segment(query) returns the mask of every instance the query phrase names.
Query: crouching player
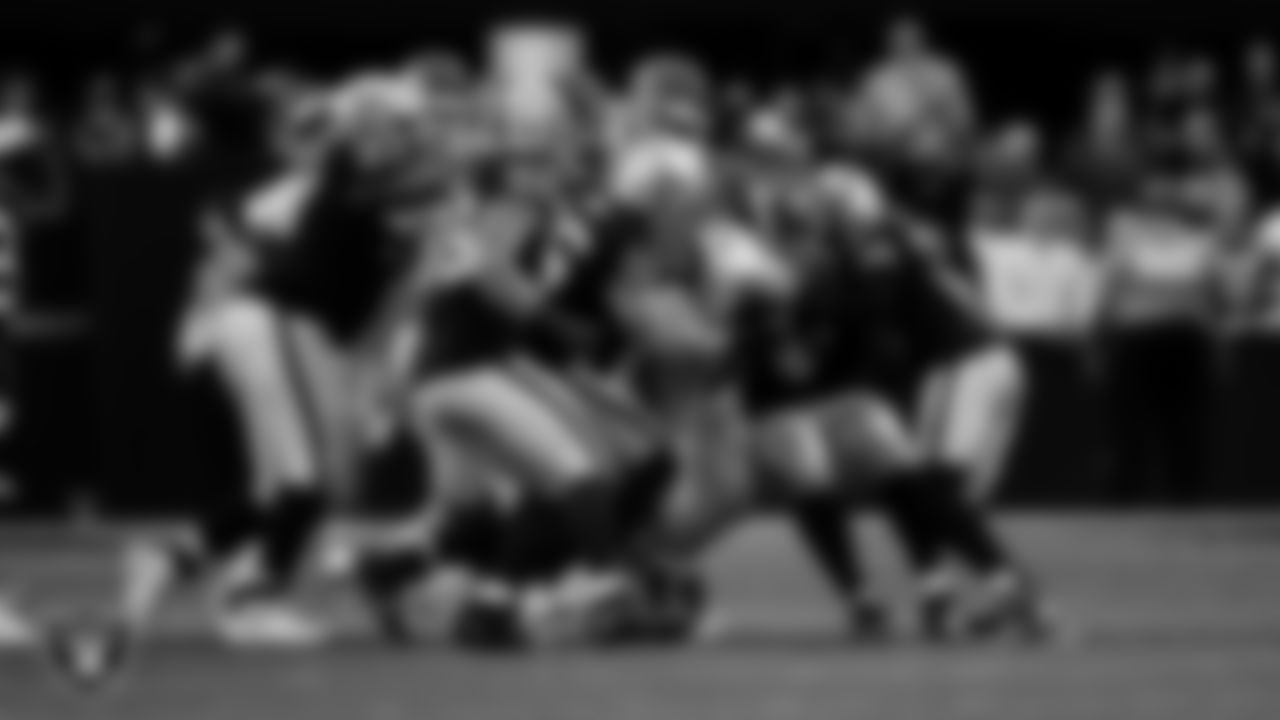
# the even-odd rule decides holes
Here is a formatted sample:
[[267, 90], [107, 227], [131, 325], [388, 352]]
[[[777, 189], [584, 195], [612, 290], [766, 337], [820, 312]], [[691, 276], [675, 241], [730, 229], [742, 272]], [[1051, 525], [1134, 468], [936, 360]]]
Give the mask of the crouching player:
[[272, 158], [215, 197], [203, 224], [206, 254], [179, 337], [179, 360], [196, 383], [212, 389], [228, 404], [246, 463], [243, 477], [212, 478], [210, 495], [198, 503], [195, 539], [160, 548], [146, 542], [129, 554], [121, 609], [123, 623], [133, 631], [144, 630], [171, 589], [198, 578], [210, 580], [218, 632], [231, 643], [310, 647], [326, 639], [328, 630], [287, 601], [325, 512], [328, 492], [349, 482], [364, 442], [357, 412], [368, 405], [356, 393], [362, 388], [359, 358], [362, 338], [396, 269], [394, 242], [385, 225], [386, 200], [369, 189], [400, 153], [384, 126], [368, 135], [347, 134], [320, 153]]
[[623, 428], [623, 402], [583, 380], [567, 381], [569, 358], [585, 350], [582, 329], [549, 294], [550, 287], [524, 264], [530, 227], [490, 221], [511, 198], [492, 195], [473, 185], [441, 212], [431, 232], [419, 279], [421, 329], [424, 340], [410, 411], [421, 442], [429, 444], [436, 461], [435, 492], [416, 528], [367, 553], [362, 565], [373, 608], [384, 630], [401, 640], [411, 633], [403, 604], [407, 590], [427, 572], [448, 561], [465, 566], [469, 597], [456, 629], [460, 639], [471, 644], [510, 646], [548, 634], [561, 634], [552, 615], [573, 616], [572, 608], [589, 606], [625, 585], [622, 558], [636, 524], [628, 510], [639, 490], [660, 482], [666, 471], [660, 447]]
[[[884, 613], [866, 593], [847, 534], [850, 504], [880, 506], [902, 538], [921, 584], [923, 623], [935, 637], [1000, 631], [1037, 632], [1041, 629], [1032, 586], [978, 508], [968, 500], [958, 468], [937, 460], [922, 443], [891, 390], [913, 333], [938, 328], [915, 314], [953, 309], [940, 303], [921, 258], [890, 228], [866, 225], [866, 197], [856, 203], [854, 217], [834, 217], [837, 232], [806, 238], [789, 237], [787, 269], [795, 279], [788, 292], [753, 295], [739, 317], [737, 335], [743, 398], [755, 429], [750, 449], [754, 477], [734, 485], [740, 493], [703, 495], [710, 502], [698, 513], [664, 515], [657, 534], [713, 541], [719, 529], [744, 513], [780, 508], [794, 517], [805, 541], [847, 607], [853, 627], [863, 634], [884, 632]], [[975, 592], [960, 597], [958, 585], [940, 580], [944, 561], [959, 561], [976, 579]], [[682, 549], [696, 558], [701, 549], [696, 543]], [[699, 524], [711, 531], [700, 535], [688, 531]]]
[[[931, 249], [937, 235], [891, 212], [863, 177], [831, 175], [827, 183], [835, 192], [832, 268], [837, 271], [828, 284], [828, 326], [838, 324], [824, 353], [828, 376], [852, 386], [852, 393], [832, 403], [826, 432], [836, 431], [832, 446], [853, 464], [880, 457], [871, 475], [883, 478], [873, 497], [889, 516], [920, 579], [924, 628], [935, 636], [986, 634], [1007, 630], [1037, 635], [1043, 628], [1035, 590], [1026, 572], [1013, 559], [972, 496], [975, 477], [996, 468], [979, 464], [1008, 439], [1008, 415], [965, 416], [944, 443], [910, 423], [911, 407], [903, 404], [903, 387], [913, 385], [914, 368], [962, 368], [996, 384], [975, 389], [996, 391], [995, 402], [1017, 402], [1017, 385], [1000, 385], [1009, 377], [998, 353], [990, 353], [983, 313], [961, 278]], [[836, 514], [831, 510], [812, 510], [809, 540], [838, 586], [846, 583], [848, 562], [838, 552]], [[951, 565], [958, 561], [975, 581], [963, 599]]]
[[23, 648], [30, 647], [38, 640], [40, 633], [33, 623], [19, 607], [15, 599], [0, 591], [0, 650], [12, 648]]

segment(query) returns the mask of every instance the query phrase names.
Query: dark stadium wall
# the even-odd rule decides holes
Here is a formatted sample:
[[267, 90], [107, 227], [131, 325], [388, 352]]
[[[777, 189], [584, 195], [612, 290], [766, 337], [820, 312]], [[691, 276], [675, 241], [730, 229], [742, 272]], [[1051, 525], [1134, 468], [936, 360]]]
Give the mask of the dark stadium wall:
[[890, 0], [827, 0], [679, 2], [675, 0], [580, 0], [499, 2], [495, 0], [328, 0], [224, 1], [214, 4], [176, 3], [159, 0], [103, 0], [95, 3], [49, 0], [39, 3], [0, 3], [0, 63], [14, 59], [67, 83], [88, 65], [134, 65], [140, 57], [162, 57], [191, 45], [214, 28], [236, 26], [252, 33], [262, 56], [300, 62], [321, 69], [333, 69], [371, 58], [392, 59], [422, 46], [449, 46], [474, 55], [487, 25], [507, 17], [561, 17], [579, 21], [591, 31], [596, 56], [606, 68], [616, 69], [653, 47], [693, 51], [723, 73], [769, 80], [816, 72], [837, 77], [876, 52], [883, 20], [899, 12], [916, 12], [930, 22], [946, 46], [956, 51], [971, 69], [988, 107], [998, 115], [1028, 112], [1060, 118], [1078, 103], [1082, 79], [1097, 68], [1119, 64], [1131, 67], [1159, 50], [1185, 47], [1219, 52], [1275, 23], [1280, 7], [1265, 0], [1168, 0], [917, 0], [909, 4]]

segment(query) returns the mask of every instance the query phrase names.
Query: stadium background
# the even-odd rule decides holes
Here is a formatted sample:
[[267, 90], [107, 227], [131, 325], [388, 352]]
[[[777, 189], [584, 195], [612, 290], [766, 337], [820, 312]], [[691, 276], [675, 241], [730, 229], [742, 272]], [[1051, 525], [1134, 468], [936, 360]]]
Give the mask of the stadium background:
[[[174, 510], [184, 506], [183, 472], [190, 459], [168, 422], [178, 394], [161, 360], [191, 251], [189, 226], [200, 169], [127, 167], [84, 180], [86, 202], [71, 222], [94, 226], [93, 233], [62, 232], [63, 242], [48, 242], [28, 263], [29, 283], [56, 276], [51, 284], [80, 284], [42, 309], [76, 323], [33, 323], [18, 342], [19, 437], [9, 451], [18, 470], [23, 510], [60, 510], [87, 498], [116, 511]], [[720, 74], [766, 81], [816, 73], [840, 80], [843, 71], [873, 56], [884, 20], [904, 7], [879, 0], [839, 6], [813, 0], [711, 6], [667, 0], [545, 5], [458, 1], [415, 3], [398, 0], [332, 0], [261, 3], [227, 0], [211, 8], [148, 0], [94, 3], [49, 0], [34, 4], [5, 4], [0, 11], [0, 61], [34, 71], [51, 89], [55, 106], [94, 68], [145, 70], [214, 28], [237, 25], [251, 32], [256, 56], [334, 71], [359, 61], [397, 58], [417, 47], [440, 45], [474, 53], [491, 21], [512, 15], [565, 15], [581, 22], [591, 37], [592, 55], [605, 72], [616, 71], [645, 50], [671, 48], [692, 51]], [[1051, 129], [1074, 121], [1088, 76], [1112, 65], [1141, 70], [1155, 54], [1187, 48], [1213, 53], [1235, 50], [1267, 14], [1266, 3], [1226, 0], [1213, 3], [1069, 0], [1028, 3], [1014, 0], [932, 0], [915, 4], [946, 48], [962, 59], [976, 85], [985, 117], [1031, 115]], [[1037, 360], [1038, 394], [1008, 480], [1010, 501], [1050, 505], [1103, 503], [1100, 416], [1096, 379], [1078, 358], [1064, 354]], [[1221, 348], [1215, 424], [1215, 471], [1208, 501], [1240, 504], [1280, 500], [1280, 459], [1270, 435], [1280, 421], [1280, 337], [1241, 338]]]

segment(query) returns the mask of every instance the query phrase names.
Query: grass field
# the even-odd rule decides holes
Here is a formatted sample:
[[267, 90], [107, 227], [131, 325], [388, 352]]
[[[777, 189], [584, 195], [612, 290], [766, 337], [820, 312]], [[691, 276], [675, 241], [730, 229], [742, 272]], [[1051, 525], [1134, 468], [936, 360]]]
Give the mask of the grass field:
[[[729, 635], [719, 644], [679, 650], [572, 652], [501, 658], [467, 655], [441, 647], [399, 651], [357, 641], [307, 655], [235, 654], [200, 641], [192, 609], [178, 607], [166, 621], [167, 640], [141, 648], [120, 681], [95, 694], [74, 688], [39, 655], [0, 656], [0, 720], [58, 720], [81, 717], [141, 720], [304, 718], [311, 720], [385, 720], [475, 718], [525, 720], [760, 720], [771, 718], [830, 720], [1111, 720], [1264, 720], [1280, 717], [1280, 514], [1187, 516], [1018, 516], [1006, 527], [1042, 571], [1072, 638], [1053, 647], [932, 648], [910, 643], [878, 648], [854, 646], [840, 639], [837, 613], [783, 529], [766, 524], [746, 529], [714, 557], [716, 591], [735, 622]], [[0, 579], [22, 586], [47, 618], [66, 618], [90, 612], [109, 587], [118, 531], [17, 528], [0, 535]], [[360, 616], [343, 591], [317, 589], [315, 601], [360, 634]], [[872, 527], [877, 570], [891, 592], [896, 585], [893, 557]]]

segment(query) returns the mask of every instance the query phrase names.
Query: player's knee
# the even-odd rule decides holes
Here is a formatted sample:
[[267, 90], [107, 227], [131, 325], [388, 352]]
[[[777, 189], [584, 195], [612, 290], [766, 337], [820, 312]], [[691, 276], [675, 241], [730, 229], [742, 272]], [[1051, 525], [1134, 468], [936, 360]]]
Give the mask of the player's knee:
[[212, 334], [222, 346], [238, 348], [245, 347], [258, 347], [275, 343], [276, 319], [272, 310], [266, 303], [251, 297], [236, 297], [226, 299], [206, 311]]
[[[278, 470], [262, 475], [256, 484], [256, 496], [264, 502], [269, 502], [275, 498], [295, 493], [318, 493], [324, 488], [316, 473], [308, 471], [307, 466], [297, 462], [298, 471]], [[284, 463], [276, 464], [283, 467]]]
[[898, 474], [922, 465], [926, 460], [927, 454], [923, 446], [910, 430], [903, 418], [884, 402], [865, 403], [860, 410], [858, 423], [847, 423], [843, 436], [846, 457], [851, 457], [852, 465], [862, 468], [864, 472], [879, 477]]
[[401, 430], [394, 433], [366, 457], [359, 499], [363, 510], [385, 516], [397, 515], [423, 506], [429, 500], [431, 475], [426, 451], [410, 433]]

